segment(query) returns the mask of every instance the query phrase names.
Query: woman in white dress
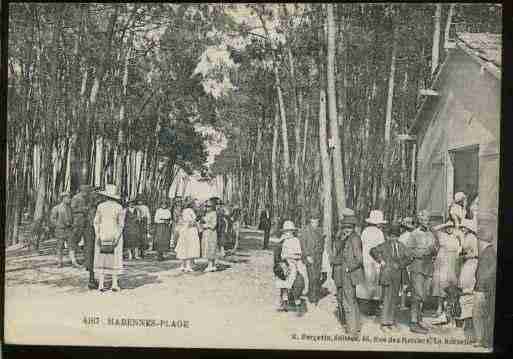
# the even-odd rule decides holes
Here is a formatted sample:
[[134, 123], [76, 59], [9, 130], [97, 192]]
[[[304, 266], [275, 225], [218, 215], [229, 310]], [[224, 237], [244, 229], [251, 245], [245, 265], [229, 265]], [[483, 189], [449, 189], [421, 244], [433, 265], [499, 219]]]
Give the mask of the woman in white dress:
[[118, 277], [123, 271], [123, 230], [125, 219], [125, 211], [119, 202], [120, 198], [116, 185], [107, 185], [105, 191], [98, 192], [107, 197], [106, 201], [98, 205], [94, 220], [94, 226], [96, 238], [96, 243], [94, 257], [94, 272], [99, 275], [99, 292], [105, 292], [104, 282], [106, 274], [112, 275], [112, 285], [111, 289], [115, 292], [120, 290], [118, 281]]
[[357, 298], [377, 302], [381, 300], [381, 287], [378, 282], [380, 269], [379, 265], [370, 255], [370, 250], [380, 244], [385, 242], [384, 234], [381, 229], [382, 225], [388, 223], [384, 219], [383, 213], [379, 210], [371, 210], [369, 218], [365, 219], [369, 225], [363, 231], [361, 236], [363, 261], [365, 280], [363, 283], [357, 285], [356, 290]]
[[193, 270], [192, 266], [194, 259], [200, 257], [200, 246], [197, 223], [196, 222], [196, 215], [192, 207], [192, 203], [189, 203], [183, 211], [181, 218], [181, 224], [179, 229], [178, 242], [176, 248], [176, 255], [178, 259], [182, 260], [182, 265], [180, 269], [187, 272], [192, 272]]

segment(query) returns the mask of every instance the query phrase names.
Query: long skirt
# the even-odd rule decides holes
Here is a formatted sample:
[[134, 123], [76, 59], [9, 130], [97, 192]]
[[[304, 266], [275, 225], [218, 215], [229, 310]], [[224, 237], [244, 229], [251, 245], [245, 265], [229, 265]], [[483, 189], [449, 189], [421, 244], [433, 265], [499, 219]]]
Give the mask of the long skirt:
[[137, 223], [133, 223], [128, 226], [128, 228], [125, 228], [123, 235], [124, 237], [124, 248], [126, 249], [130, 249], [137, 248], [140, 246], [141, 236], [139, 225]]
[[94, 250], [94, 272], [97, 274], [118, 274], [118, 275], [123, 273], [123, 240], [121, 239], [118, 243], [114, 250], [114, 254], [106, 254], [100, 253], [100, 246], [96, 243]]
[[435, 261], [434, 266], [432, 295], [438, 297], [445, 297], [446, 295], [444, 289], [452, 285], [457, 285], [458, 283], [457, 275], [458, 255], [458, 251], [450, 251], [443, 247], [442, 247], [438, 254]]
[[200, 257], [200, 242], [197, 229], [196, 227], [189, 227], [188, 225], [184, 224], [177, 230], [178, 234], [176, 249], [176, 257], [179, 259], [192, 259]]
[[168, 224], [162, 224], [160, 223], [155, 225], [155, 230], [154, 249], [158, 252], [165, 252], [169, 251], [170, 247], [171, 231], [171, 226]]
[[201, 243], [202, 257], [206, 258], [210, 260], [214, 260], [216, 258], [217, 248], [217, 235], [215, 231], [209, 230], [205, 230], [202, 235]]

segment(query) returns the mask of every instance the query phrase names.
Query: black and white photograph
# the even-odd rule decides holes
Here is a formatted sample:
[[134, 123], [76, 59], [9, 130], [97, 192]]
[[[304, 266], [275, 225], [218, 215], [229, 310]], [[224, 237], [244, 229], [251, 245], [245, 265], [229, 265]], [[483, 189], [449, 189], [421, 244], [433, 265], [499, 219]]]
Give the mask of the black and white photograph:
[[4, 330], [6, 344], [123, 347], [439, 352], [493, 352], [498, 236], [500, 160], [502, 38], [502, 4], [492, 3], [149, 3], [8, 2], [7, 90]]

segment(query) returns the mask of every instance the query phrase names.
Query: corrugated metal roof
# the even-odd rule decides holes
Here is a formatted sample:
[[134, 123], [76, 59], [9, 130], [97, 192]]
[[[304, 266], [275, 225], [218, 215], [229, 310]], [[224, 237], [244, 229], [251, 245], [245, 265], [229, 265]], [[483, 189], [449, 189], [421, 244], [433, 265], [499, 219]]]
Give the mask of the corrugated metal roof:
[[460, 41], [473, 52], [482, 59], [488, 62], [492, 63], [496, 66], [501, 67], [502, 45], [502, 34], [480, 33], [458, 32], [457, 36]]

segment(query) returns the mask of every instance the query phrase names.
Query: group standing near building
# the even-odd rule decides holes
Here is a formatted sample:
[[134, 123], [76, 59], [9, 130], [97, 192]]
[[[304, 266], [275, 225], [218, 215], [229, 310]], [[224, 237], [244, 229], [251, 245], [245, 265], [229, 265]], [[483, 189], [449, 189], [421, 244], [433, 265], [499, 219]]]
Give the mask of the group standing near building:
[[[455, 320], [460, 321], [467, 335], [477, 339], [476, 345], [490, 346], [492, 337], [495, 284], [496, 250], [489, 235], [478, 233], [475, 213], [471, 220], [466, 212], [466, 195], [460, 192], [449, 207], [448, 222], [433, 226], [429, 211], [421, 210], [415, 215], [389, 224], [380, 210], [371, 210], [362, 232], [354, 210], [344, 209], [332, 241], [328, 242], [320, 224], [322, 218], [320, 210], [306, 211], [308, 218], [306, 227], [297, 228], [292, 220], [285, 220], [278, 236], [271, 237], [272, 217], [269, 205], [262, 211], [258, 228], [264, 232], [263, 249], [269, 249], [269, 241], [273, 242], [275, 286], [279, 289], [279, 312], [295, 312], [302, 317], [307, 311], [307, 303], [315, 306], [319, 304], [323, 284], [331, 277], [336, 289], [337, 316], [347, 334], [358, 336], [362, 328], [361, 307], [363, 302], [379, 317], [383, 332], [398, 331], [398, 313], [409, 309], [409, 325], [411, 333], [426, 334], [431, 330], [425, 322], [425, 305], [429, 297], [436, 299], [436, 316], [432, 323], [445, 323]], [[225, 211], [224, 203], [217, 198], [213, 198], [202, 204], [190, 198], [185, 201], [162, 199], [152, 218], [149, 208], [141, 196], [131, 199], [124, 208], [115, 185], [107, 185], [104, 191], [93, 192], [91, 186], [83, 185], [74, 197], [66, 192], [61, 194], [61, 202], [51, 210], [50, 217], [57, 243], [58, 266], [63, 267], [63, 245], [68, 247], [72, 267], [83, 268], [77, 259], [78, 243], [84, 242], [84, 267], [89, 273], [88, 288], [105, 292], [105, 275], [112, 276], [111, 291], [121, 291], [118, 278], [123, 272], [123, 261], [142, 259], [149, 248], [156, 252], [158, 261], [165, 261], [168, 251], [181, 261], [180, 272], [195, 272], [195, 260], [202, 257], [208, 261], [204, 272], [216, 271], [218, 256], [227, 254], [227, 229], [231, 235], [235, 251], [238, 246], [242, 212], [238, 207]]]

